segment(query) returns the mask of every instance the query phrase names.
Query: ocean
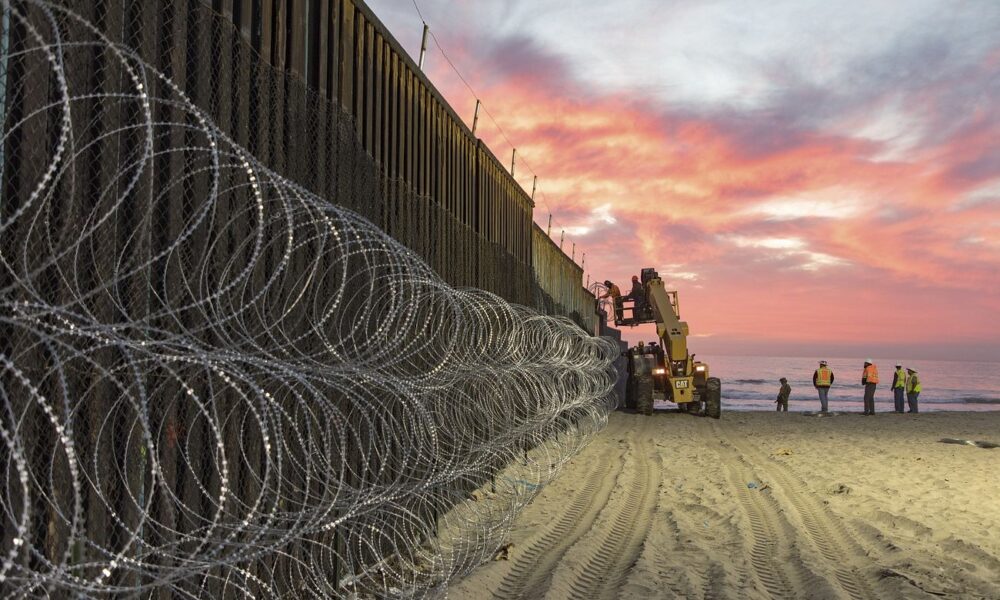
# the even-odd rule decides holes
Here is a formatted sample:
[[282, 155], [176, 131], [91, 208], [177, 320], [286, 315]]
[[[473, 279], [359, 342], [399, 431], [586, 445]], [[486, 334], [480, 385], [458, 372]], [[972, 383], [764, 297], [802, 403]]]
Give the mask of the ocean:
[[[802, 358], [698, 355], [698, 359], [707, 362], [712, 376], [721, 378], [723, 410], [774, 410], [780, 377], [786, 377], [792, 389], [789, 405], [789, 411], [819, 411], [819, 400], [812, 382], [812, 375], [818, 365], [819, 358]], [[903, 366], [918, 368], [923, 390], [919, 398], [919, 411], [1000, 411], [1000, 363], [920, 360], [911, 361], [903, 359]], [[860, 383], [864, 359], [848, 359], [826, 358], [835, 376], [835, 382], [829, 394], [830, 411], [863, 411], [863, 388]], [[892, 380], [896, 358], [874, 358], [881, 380], [875, 395], [877, 412], [893, 411]]]

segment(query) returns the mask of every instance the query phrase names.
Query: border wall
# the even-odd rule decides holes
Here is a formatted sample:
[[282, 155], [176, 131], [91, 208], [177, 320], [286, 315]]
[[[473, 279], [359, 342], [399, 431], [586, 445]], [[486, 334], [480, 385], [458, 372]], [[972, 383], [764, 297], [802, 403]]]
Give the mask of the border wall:
[[[394, 193], [388, 193], [378, 215], [368, 215], [388, 233], [414, 248], [449, 283], [486, 289], [512, 301], [533, 306], [548, 313], [567, 315], [588, 331], [593, 331], [592, 308], [577, 289], [547, 302], [553, 288], [581, 288], [582, 271], [561, 251], [547, 257], [540, 273], [532, 248], [537, 238], [532, 219], [533, 201], [484, 143], [473, 134], [370, 9], [361, 0], [213, 0], [212, 8], [236, 28], [255, 54], [285, 76], [287, 89], [305, 85], [309, 113], [325, 102], [333, 102], [349, 115], [360, 146], [373, 160], [380, 177]], [[329, 192], [308, 161], [286, 165], [287, 175], [316, 193]], [[283, 112], [297, 108], [291, 104], [282, 111], [281, 104], [300, 100], [287, 94], [277, 96], [274, 111]], [[307, 150], [306, 157], [322, 162], [326, 155]], [[412, 214], [414, 201], [404, 196], [419, 198], [417, 204], [428, 204]], [[319, 138], [330, 128], [307, 129]], [[574, 277], [574, 281], [552, 281], [552, 276]], [[558, 268], [549, 268], [556, 262], [566, 263]], [[304, 140], [310, 147], [317, 140]]]
[[[450, 284], [486, 289], [510, 301], [569, 316], [593, 334], [593, 301], [580, 286], [582, 271], [549, 240], [543, 245], [531, 220], [531, 200], [490, 152], [467, 129], [367, 8], [350, 0], [203, 2], [199, 0], [66, 0], [62, 1], [121, 48], [129, 48], [179, 86], [230, 138], [276, 172], [316, 194], [358, 212], [420, 255]], [[118, 255], [156, 256], [184, 232], [201, 199], [211, 192], [211, 179], [203, 172], [174, 184], [186, 165], [205, 166], [205, 157], [195, 152], [193, 116], [166, 103], [154, 106], [156, 122], [178, 124], [163, 145], [180, 150], [157, 154], [131, 190], [118, 178], [120, 166], [140, 153], [141, 136], [126, 126], [137, 119], [126, 106], [80, 98], [72, 110], [83, 117], [65, 125], [42, 107], [58, 102], [59, 87], [40, 56], [17, 54], [29, 36], [25, 23], [13, 23], [3, 37], [11, 43], [3, 69], [5, 124], [21, 123], [14, 134], [4, 136], [0, 222], [31, 205], [32, 183], [44, 180], [51, 158], [44, 153], [66, 129], [84, 160], [74, 165], [72, 181], [53, 196], [54, 213], [38, 221], [64, 237], [72, 234], [76, 216], [95, 206], [117, 218], [101, 226], [101, 241], [110, 251], [72, 263], [46, 264], [47, 228], [13, 227], [0, 238], [0, 254], [24, 258], [23, 269], [43, 271], [37, 298], [24, 293], [8, 300], [38, 300], [55, 307], [75, 300], [64, 273], [118, 282], [114, 287], [83, 302], [97, 321], [112, 324], [147, 319], [153, 325], [172, 326], [156, 313], [160, 300], [185, 287], [181, 271], [167, 258], [150, 262], [156, 271], [114, 278], [118, 266], [107, 259]], [[87, 410], [79, 436], [83, 460], [120, 473], [130, 489], [146, 489], [135, 457], [144, 455], [135, 423], [112, 385], [97, 375], [118, 368], [121, 359], [111, 349], [99, 349], [69, 373], [70, 388], [87, 389]], [[205, 492], [196, 474], [218, 487], [210, 426], [193, 411], [171, 401], [183, 392], [176, 381], [165, 376], [150, 396], [155, 430], [165, 441], [163, 485], [193, 507]], [[65, 67], [72, 85], [111, 95], [128, 87], [127, 74], [103, 46], [76, 48]], [[125, 494], [112, 497], [113, 511], [84, 498], [87, 525], [111, 548], [142, 523], [141, 513]], [[0, 352], [38, 370], [26, 372], [46, 391], [59, 392], [43, 346], [6, 325], [0, 328]], [[46, 466], [44, 450], [57, 442], [43, 408], [17, 397], [16, 412], [28, 438], [38, 441], [29, 462]], [[67, 552], [67, 533], [56, 526], [62, 514], [40, 501], [33, 523], [38, 539], [48, 539], [52, 552]], [[126, 200], [155, 195], [156, 202], [147, 213], [103, 207], [121, 194]], [[252, 470], [239, 480], [238, 497], [253, 497], [260, 443], [244, 458]], [[197, 528], [161, 507], [158, 498], [153, 512], [166, 523], [177, 518], [181, 535]], [[310, 560], [304, 553], [274, 567], [284, 581], [295, 581], [294, 562]], [[445, 501], [420, 507], [418, 517], [428, 523], [450, 505]], [[68, 481], [71, 474], [64, 462], [51, 462], [51, 482]], [[220, 224], [245, 210], [235, 199], [219, 212]], [[239, 448], [242, 432], [232, 428], [222, 435], [228, 448]], [[15, 289], [15, 271], [0, 267], [0, 286]], [[309, 268], [301, 253], [288, 273], [289, 282]], [[209, 397], [207, 380], [191, 374], [197, 394]], [[14, 528], [3, 527], [0, 548], [11, 549]], [[150, 96], [169, 97], [161, 81], [152, 80]], [[206, 251], [210, 235], [194, 242], [192, 254]], [[268, 254], [252, 277], [262, 279], [273, 254]], [[50, 28], [41, 18], [28, 20], [47, 35]], [[197, 326], [194, 313], [181, 317], [181, 324]]]
[[580, 285], [584, 269], [568, 258], [559, 247], [536, 223], [532, 225], [532, 262], [536, 279], [536, 291], [535, 306], [547, 314], [560, 314], [568, 316], [592, 334], [597, 335], [598, 320], [594, 295]]

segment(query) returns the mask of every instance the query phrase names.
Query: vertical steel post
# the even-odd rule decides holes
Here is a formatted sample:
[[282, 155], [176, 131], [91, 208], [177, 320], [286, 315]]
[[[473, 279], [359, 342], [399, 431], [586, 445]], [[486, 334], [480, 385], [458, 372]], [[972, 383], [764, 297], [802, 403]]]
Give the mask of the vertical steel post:
[[560, 240], [560, 245], [559, 243], [560, 250], [562, 250], [564, 238], [564, 230], [561, 231]]
[[511, 170], [511, 177], [513, 178], [515, 173], [516, 153], [516, 148], [512, 148]]
[[426, 23], [424, 23], [423, 30], [421, 46], [418, 64], [418, 69], [422, 70], [426, 52], [427, 38], [429, 27]]
[[532, 202], [534, 202], [536, 190], [537, 190], [537, 182], [538, 178], [535, 174], [533, 181], [533, 185], [532, 189], [531, 198]]
[[[9, 54], [10, 32], [10, 26], [11, 22], [9, 5], [2, 9], [2, 23], [0, 23], [0, 57], [2, 57], [2, 64], [0, 64], [0, 123], [6, 123], [7, 78]], [[0, 178], [2, 178], [4, 165], [4, 144], [0, 144]]]
[[546, 237], [551, 237], [551, 233], [552, 217], [551, 212], [548, 216], [548, 224], [546, 232]]
[[477, 128], [480, 112], [481, 102], [477, 97], [475, 110], [474, 114], [474, 118], [471, 130], [472, 135], [475, 136]]
[[571, 260], [573, 260], [575, 263], [575, 241], [572, 245], [572, 249]]

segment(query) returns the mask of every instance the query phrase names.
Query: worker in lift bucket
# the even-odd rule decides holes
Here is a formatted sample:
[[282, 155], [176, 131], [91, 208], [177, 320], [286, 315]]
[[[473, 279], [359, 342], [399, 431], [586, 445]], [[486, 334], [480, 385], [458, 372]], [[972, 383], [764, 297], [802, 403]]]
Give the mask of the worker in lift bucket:
[[629, 294], [622, 299], [625, 300], [630, 300], [634, 302], [633, 309], [633, 318], [637, 319], [641, 319], [646, 305], [645, 298], [645, 292], [638, 276], [632, 276], [631, 284], [632, 284], [631, 290]]
[[609, 280], [605, 280], [604, 284], [607, 289], [606, 293], [600, 297], [600, 299], [611, 298], [614, 304], [616, 319], [616, 321], [622, 321], [622, 295], [618, 286]]

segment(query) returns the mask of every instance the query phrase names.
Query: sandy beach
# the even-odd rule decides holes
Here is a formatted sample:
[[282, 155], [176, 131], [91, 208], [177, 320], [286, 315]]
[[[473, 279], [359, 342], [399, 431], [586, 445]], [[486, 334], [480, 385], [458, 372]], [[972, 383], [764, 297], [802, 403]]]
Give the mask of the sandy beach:
[[801, 413], [729, 412], [719, 421], [669, 411], [648, 417], [620, 412], [611, 415], [609, 426], [572, 461], [554, 482], [544, 488], [519, 517], [511, 534], [509, 558], [488, 563], [449, 589], [452, 598], [906, 598], [1000, 598], [1000, 450], [941, 443], [941, 437], [1000, 442], [1000, 413], [958, 413], [807, 416]]

